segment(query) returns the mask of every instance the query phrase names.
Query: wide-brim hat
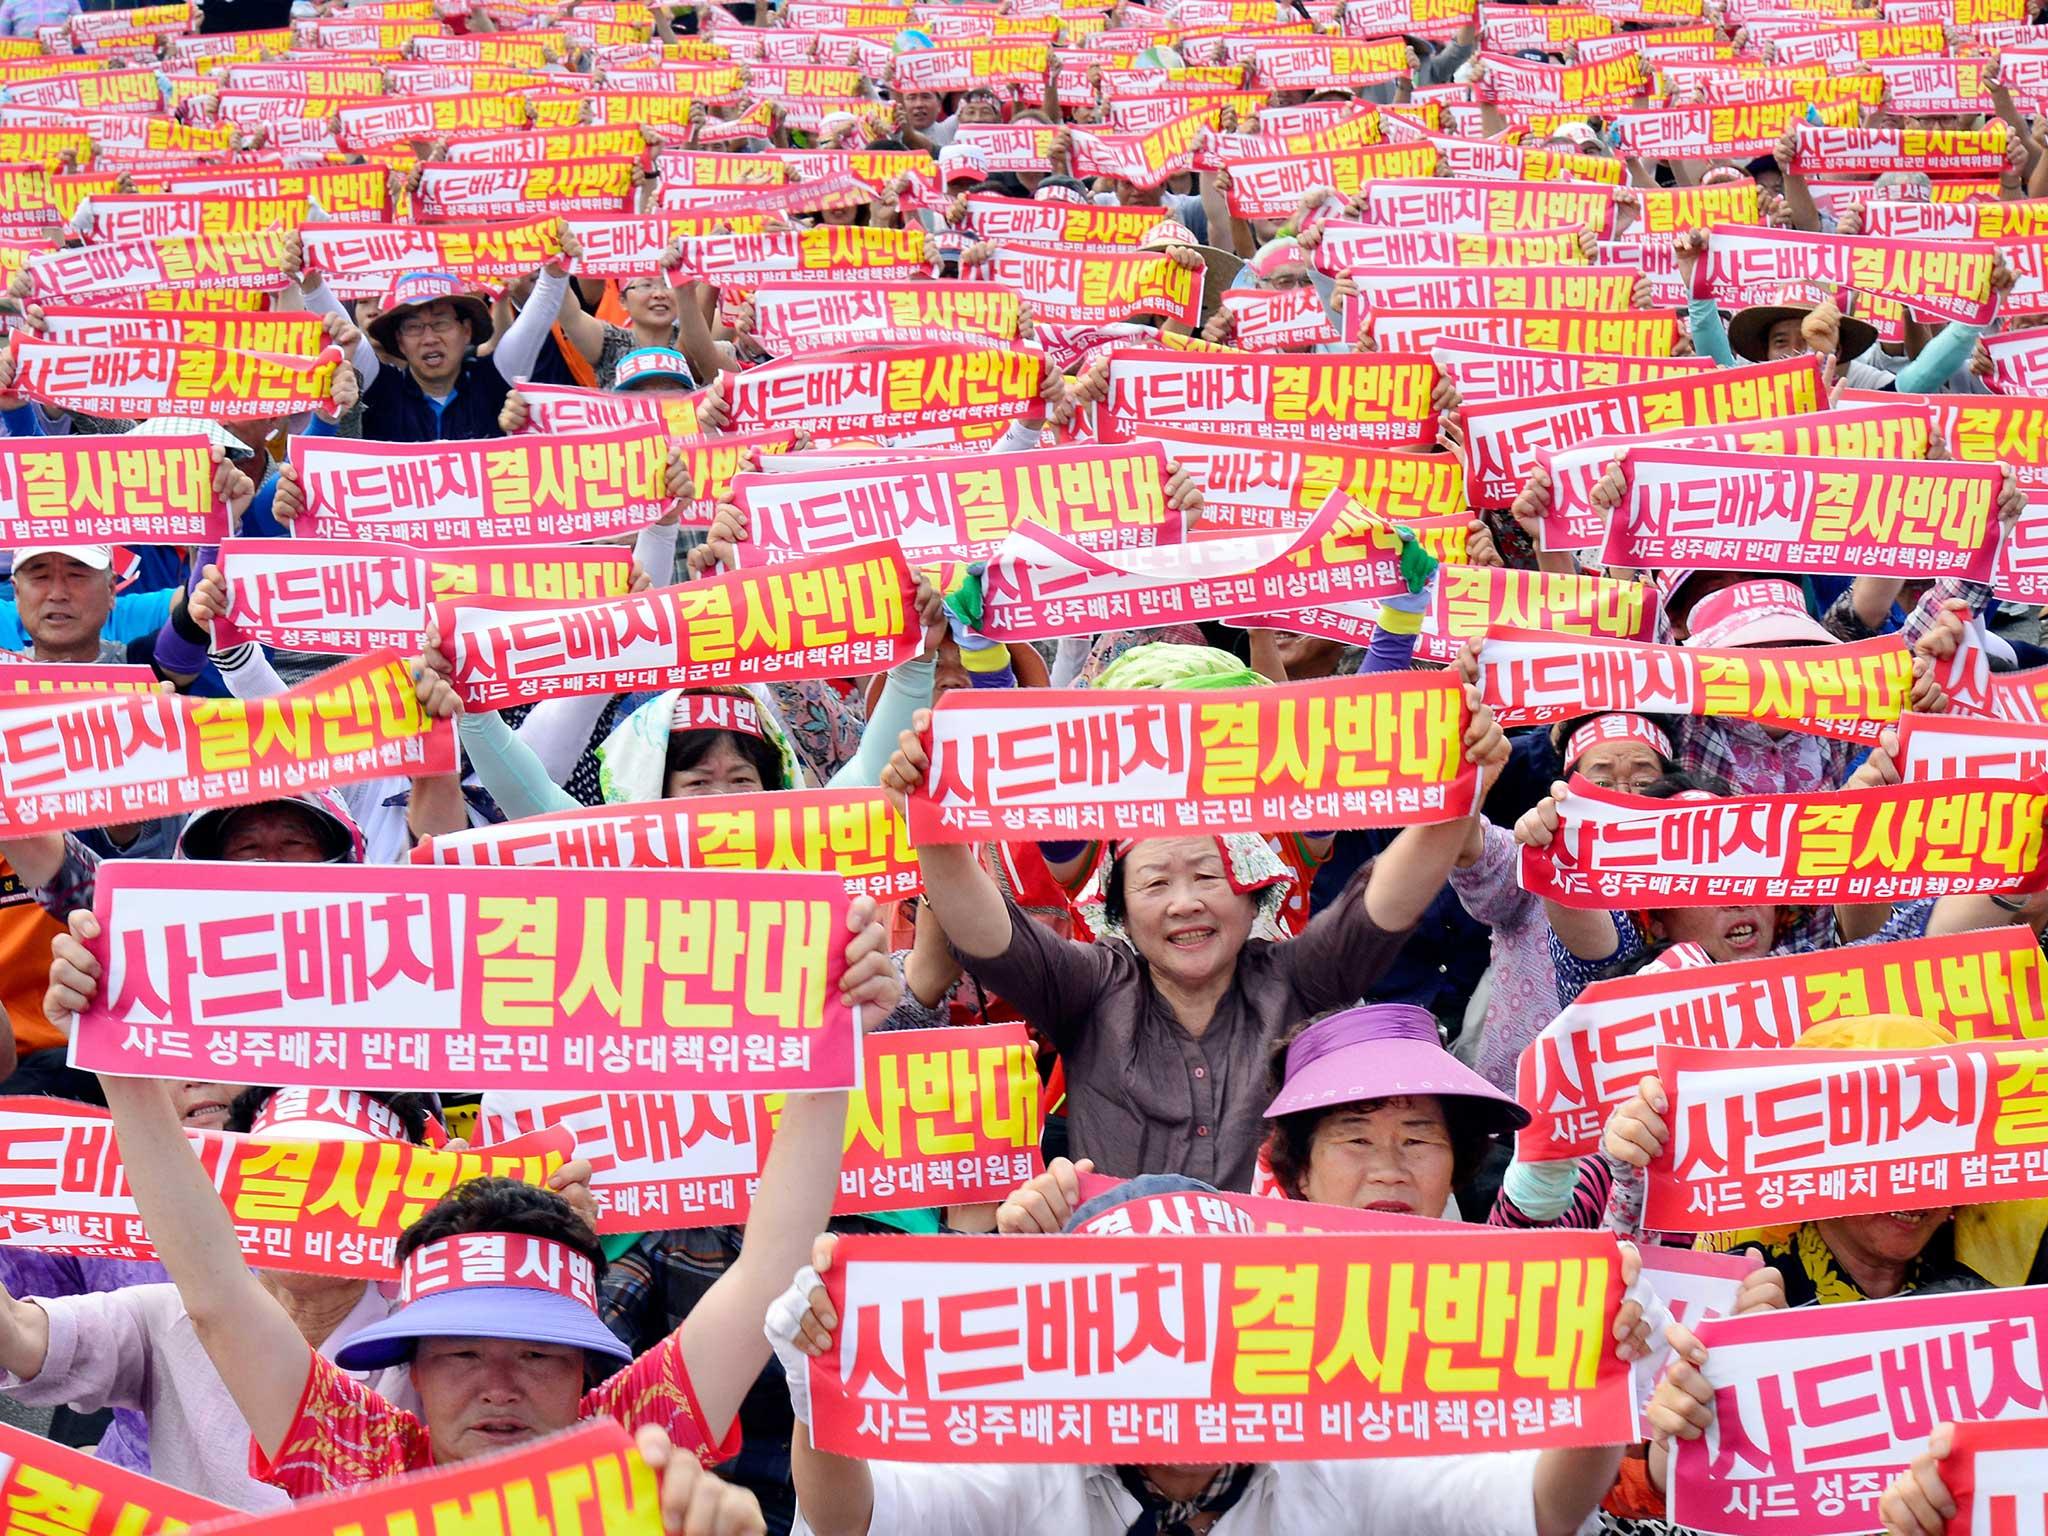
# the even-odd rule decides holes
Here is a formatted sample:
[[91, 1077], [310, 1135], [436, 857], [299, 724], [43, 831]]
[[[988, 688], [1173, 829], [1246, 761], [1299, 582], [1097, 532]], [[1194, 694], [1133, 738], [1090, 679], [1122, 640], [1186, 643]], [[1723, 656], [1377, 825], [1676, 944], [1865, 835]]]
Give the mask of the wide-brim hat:
[[1446, 1112], [1465, 1114], [1493, 1134], [1522, 1128], [1532, 1121], [1531, 1113], [1466, 1066], [1442, 1046], [1435, 1015], [1411, 1004], [1371, 1004], [1334, 1014], [1302, 1029], [1288, 1046], [1283, 1086], [1264, 1112], [1267, 1120], [1349, 1103], [1431, 1094], [1446, 1101]]
[[396, 278], [383, 296], [379, 314], [364, 327], [374, 342], [388, 354], [398, 355], [397, 328], [413, 312], [440, 301], [450, 302], [468, 323], [472, 346], [488, 338], [493, 328], [489, 304], [450, 273], [408, 273]]
[[[1782, 303], [1749, 307], [1737, 312], [1727, 324], [1727, 339], [1731, 350], [1739, 357], [1751, 362], [1766, 362], [1769, 334], [1773, 326], [1782, 321], [1801, 322], [1817, 306], [1813, 304]], [[1877, 330], [1867, 322], [1845, 315], [1840, 319], [1837, 357], [1844, 362], [1862, 355], [1879, 341]]]
[[350, 1338], [333, 1356], [343, 1370], [372, 1372], [411, 1361], [421, 1339], [433, 1337], [485, 1338], [576, 1347], [623, 1361], [633, 1360], [633, 1351], [606, 1328], [594, 1311], [565, 1296], [529, 1287], [467, 1287], [418, 1298]]

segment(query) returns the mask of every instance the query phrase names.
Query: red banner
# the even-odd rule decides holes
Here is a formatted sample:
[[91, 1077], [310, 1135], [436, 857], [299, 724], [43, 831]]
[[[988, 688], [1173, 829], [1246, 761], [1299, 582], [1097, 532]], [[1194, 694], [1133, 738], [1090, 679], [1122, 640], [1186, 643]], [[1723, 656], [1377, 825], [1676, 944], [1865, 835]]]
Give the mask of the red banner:
[[1379, 350], [1415, 351], [1432, 349], [1445, 342], [1475, 342], [1493, 346], [1606, 356], [1670, 356], [1680, 335], [1676, 314], [1657, 310], [1610, 314], [1589, 314], [1565, 311], [1432, 309], [1408, 311], [1393, 310], [1367, 313], [1358, 323]]
[[1806, 1220], [2037, 1198], [2048, 1192], [2048, 1148], [2043, 1148], [2035, 1084], [2048, 1070], [2048, 1044], [2021, 1042], [1968, 1044], [1898, 1051], [1785, 1050], [1761, 1061], [1751, 1052], [1666, 1045], [1658, 1049], [1658, 1074], [1670, 1097], [1671, 1138], [1650, 1165], [1644, 1221], [1652, 1229], [1677, 1232], [1735, 1230], [1796, 1218]]
[[1694, 297], [1736, 300], [1762, 287], [1808, 282], [1845, 287], [1867, 296], [1894, 300], [1935, 318], [1982, 325], [1998, 311], [1990, 280], [1998, 250], [1989, 241], [1894, 239], [1720, 225], [1712, 229], [1707, 251], [1695, 268]]
[[1441, 519], [1465, 512], [1463, 468], [1452, 455], [1424, 455], [1330, 444], [1268, 443], [1246, 438], [1226, 438], [1142, 425], [1135, 434], [1138, 442], [1157, 442], [1203, 492], [1202, 518], [1192, 533], [1193, 538], [1305, 530], [1333, 491], [1340, 491], [1394, 521]]
[[880, 282], [861, 278], [833, 284], [766, 283], [753, 290], [753, 340], [777, 356], [863, 345], [1016, 340], [1023, 304], [1016, 292], [993, 283]]
[[1136, 250], [1161, 219], [1158, 209], [1009, 198], [990, 193], [973, 193], [968, 198], [968, 225], [982, 240], [1038, 243], [1083, 250]]
[[1988, 381], [1991, 388], [2003, 394], [2040, 396], [2048, 393], [2048, 327], [2031, 327], [1983, 338], [1981, 342], [1990, 357], [1992, 368]]
[[2042, 1536], [2048, 1525], [2048, 1419], [2025, 1418], [2000, 1422], [1956, 1422], [1950, 1452], [1939, 1468], [1958, 1510], [1945, 1527], [1950, 1536]]
[[1201, 431], [1224, 436], [1348, 443], [1386, 447], [1428, 447], [1436, 441], [1437, 416], [1431, 401], [1438, 373], [1427, 355], [1386, 353], [1285, 356], [1183, 353], [1165, 349], [1117, 349], [1110, 354], [1107, 400], [1096, 411], [1103, 441], [1123, 441], [1147, 425]]
[[728, 380], [731, 427], [740, 431], [801, 427], [820, 437], [897, 433], [921, 429], [1003, 423], [1039, 414], [1044, 358], [1036, 351], [982, 344], [941, 344], [924, 346], [830, 351], [747, 369]]
[[[1610, 1328], [1621, 1298], [1620, 1255], [1606, 1234], [1541, 1233], [1506, 1243], [1496, 1233], [1317, 1234], [1294, 1239], [1279, 1262], [1269, 1237], [1069, 1237], [1056, 1244], [1022, 1244], [1011, 1238], [841, 1238], [826, 1286], [842, 1323], [835, 1352], [811, 1361], [813, 1431], [820, 1448], [847, 1455], [921, 1461], [1073, 1463], [1349, 1458], [1624, 1441], [1631, 1434], [1628, 1368], [1615, 1357]], [[1144, 1305], [1111, 1305], [1116, 1293], [1143, 1296]]]
[[308, 788], [340, 785], [391, 776], [450, 773], [456, 766], [452, 725], [421, 714], [409, 669], [386, 651], [323, 673], [285, 694], [255, 700], [207, 699], [161, 693], [96, 695], [58, 701], [30, 696], [0, 706], [0, 825], [12, 832], [51, 832], [170, 816], [209, 807], [279, 799]]
[[72, 1065], [115, 1075], [243, 1078], [300, 1087], [508, 1088], [545, 1080], [562, 1089], [615, 1088], [629, 1072], [702, 1093], [850, 1087], [856, 1078], [855, 1014], [839, 1001], [848, 900], [843, 881], [827, 874], [590, 870], [557, 873], [542, 886], [518, 869], [107, 861], [98, 872], [95, 901], [105, 982], [71, 1037]]
[[423, 162], [411, 207], [421, 221], [448, 219], [505, 219], [576, 213], [633, 212], [637, 194], [636, 158], [598, 158], [545, 162], [533, 165], [450, 162]]
[[521, 546], [501, 551], [449, 550], [431, 553], [378, 542], [251, 538], [224, 540], [218, 557], [229, 606], [214, 622], [214, 643], [224, 647], [247, 641], [344, 655], [418, 647], [431, 604], [443, 598], [472, 595], [558, 601], [624, 596], [628, 589], [632, 554], [621, 546]]
[[1716, 370], [1698, 375], [1576, 392], [1543, 400], [1522, 400], [1473, 405], [1463, 411], [1474, 506], [1505, 509], [1518, 496], [1541, 451], [1562, 449], [1598, 436], [1635, 435], [1692, 426], [1711, 426], [1813, 412], [1829, 403], [1817, 359], [1803, 356], [1754, 366]]
[[1718, 797], [1707, 801], [1667, 801], [1605, 791], [1575, 778], [1555, 839], [1546, 847], [1521, 849], [1522, 888], [1568, 907], [1644, 909], [1772, 903], [1890, 902], [1959, 893], [2033, 891], [2048, 888], [2043, 816], [2048, 810], [2048, 786], [1945, 782], [1815, 794]]
[[1962, 1039], [2034, 1039], [2048, 1035], [2048, 962], [2028, 929], [2002, 928], [1899, 942], [1669, 969], [1593, 982], [1530, 1043], [1520, 1058], [1515, 1096], [1535, 1117], [1518, 1135], [1517, 1155], [1529, 1162], [1597, 1154], [1605, 1120], [1630, 1097], [1642, 1077], [1656, 1070], [1657, 1050], [1666, 1044], [1746, 1051], [1751, 1062], [1766, 1061], [1814, 1024], [1874, 1013], [1910, 1015], [1942, 1024]]
[[1546, 182], [1492, 182], [1471, 180], [1413, 178], [1369, 183], [1358, 190], [1356, 216], [1362, 222], [1391, 229], [1431, 231], [1439, 235], [1554, 233], [1561, 230], [1608, 233], [1614, 221], [1614, 189], [1603, 186]]
[[881, 542], [763, 569], [747, 569], [621, 598], [569, 603], [483, 597], [441, 601], [433, 611], [458, 694], [471, 709], [490, 709], [550, 697], [789, 679], [839, 677], [887, 670], [917, 654], [923, 638], [914, 610], [913, 575], [896, 545]]
[[1830, 127], [1802, 124], [1795, 126], [1796, 145], [1792, 171], [1803, 177], [1837, 174], [1872, 175], [1889, 171], [1921, 172], [1939, 175], [1961, 172], [2000, 173], [2006, 168], [2006, 131], [2002, 124], [1982, 130], [1961, 129]]
[[11, 1425], [0, 1425], [0, 1528], [13, 1536], [160, 1536], [213, 1522], [237, 1522], [237, 1512], [165, 1483], [161, 1483]]
[[1102, 324], [1145, 315], [1174, 319], [1193, 327], [1201, 322], [1203, 268], [1184, 268], [1164, 253], [1074, 252], [1059, 248], [1006, 244], [998, 247], [982, 271], [993, 281], [1016, 291], [1036, 318], [1060, 324]]
[[1924, 1450], [1934, 1425], [1953, 1419], [2040, 1418], [2048, 1406], [2040, 1378], [2041, 1339], [2048, 1334], [2048, 1286], [1964, 1294], [1890, 1297], [1883, 1305], [1772, 1310], [1705, 1322], [1697, 1332], [1709, 1355], [1703, 1371], [1715, 1391], [1715, 1419], [1702, 1438], [1674, 1442], [1669, 1475], [1669, 1517], [1674, 1525], [1727, 1536], [1859, 1536], [1882, 1524], [1876, 1509], [1885, 1486]]
[[[1000, 1201], [1042, 1169], [1039, 1153], [1038, 1075], [1023, 1026], [999, 1023], [979, 1027], [875, 1032], [863, 1038], [863, 1077], [850, 1102], [835, 1214], [854, 1214]], [[571, 1135], [574, 1156], [591, 1162], [599, 1232], [634, 1232], [744, 1223], [754, 1201], [780, 1110], [779, 1097], [650, 1093], [563, 1094], [495, 1091], [485, 1096], [480, 1125], [490, 1143], [556, 1125]]]
[[1988, 582], [1996, 559], [2002, 477], [1997, 464], [1895, 461], [1857, 462], [1686, 449], [1630, 448], [1622, 456], [1628, 494], [1610, 522], [1602, 560], [1623, 568], [1696, 568], [1901, 577], [1913, 581], [1945, 576]]
[[0, 696], [17, 696], [88, 693], [154, 693], [159, 688], [155, 670], [147, 665], [42, 663], [9, 652], [0, 657]]
[[1221, 306], [1233, 316], [1232, 338], [1237, 345], [1251, 351], [1304, 350], [1337, 343], [1341, 337], [1330, 321], [1321, 297], [1312, 286], [1285, 290], [1228, 290], [1220, 297]]
[[15, 438], [0, 440], [0, 542], [13, 547], [110, 542], [171, 545], [215, 542], [227, 532], [227, 509], [214, 495], [210, 442], [195, 426], [191, 436], [137, 438], [98, 436], [75, 439]]
[[726, 287], [750, 289], [766, 282], [842, 282], [855, 273], [881, 280], [901, 280], [930, 274], [923, 230], [842, 225], [820, 227], [800, 232], [751, 235], [716, 234], [687, 237], [680, 241], [681, 263], [668, 272], [672, 283], [697, 278]]
[[89, 345], [67, 344], [18, 333], [12, 340], [18, 394], [58, 410], [125, 419], [172, 417], [239, 419], [291, 416], [327, 405], [341, 352], [329, 347], [313, 359], [150, 341]]
[[1636, 272], [1574, 265], [1547, 268], [1496, 267], [1434, 271], [1409, 269], [1357, 268], [1351, 274], [1358, 298], [1345, 309], [1347, 339], [1357, 340], [1364, 312], [1419, 310], [1529, 310], [1619, 314], [1632, 309]]
[[[458, 1153], [395, 1140], [290, 1141], [194, 1129], [186, 1135], [235, 1224], [245, 1259], [260, 1267], [379, 1280], [396, 1279], [395, 1245], [401, 1232], [458, 1185], [480, 1176], [506, 1177], [539, 1186], [573, 1154], [569, 1136], [546, 1132]], [[148, 1261], [158, 1256], [129, 1191], [111, 1121], [103, 1110], [42, 1098], [0, 1098], [0, 1242], [67, 1255]], [[299, 1090], [316, 1098], [356, 1099], [350, 1092]]]
[[1280, 155], [1269, 158], [1238, 158], [1227, 161], [1229, 210], [1235, 218], [1254, 220], [1288, 218], [1298, 212], [1304, 192], [1321, 187], [1335, 188], [1347, 200], [1369, 185], [1395, 185], [1436, 174], [1438, 152], [1426, 143], [1381, 144]]
[[1841, 740], [1874, 743], [1886, 725], [1896, 724], [1910, 703], [1913, 654], [1893, 635], [1853, 644], [1813, 647], [1708, 649], [1501, 629], [1490, 632], [1481, 659], [1481, 693], [1504, 727], [1551, 723], [1614, 710], [1750, 720]]
[[1454, 382], [1465, 405], [1514, 400], [1674, 378], [1715, 368], [1712, 359], [1701, 357], [1614, 357], [1580, 356], [1452, 339], [1430, 349], [1437, 366]]
[[1583, 264], [1578, 227], [1525, 233], [1450, 232], [1410, 227], [1392, 228], [1335, 218], [1322, 226], [1321, 239], [1311, 254], [1318, 269], [1333, 276], [1360, 267], [1398, 268], [1483, 267], [1496, 262], [1524, 267]]
[[34, 296], [78, 302], [133, 295], [147, 290], [192, 289], [203, 291], [278, 290], [289, 281], [282, 266], [284, 231], [273, 229], [64, 248], [33, 256], [27, 266]]
[[914, 843], [974, 842], [1019, 837], [1145, 837], [1247, 829], [1270, 831], [1400, 825], [1453, 819], [1470, 813], [1477, 776], [1461, 746], [1468, 721], [1458, 677], [1449, 673], [1393, 673], [1272, 688], [1207, 691], [1056, 691], [1016, 702], [988, 693], [950, 692], [932, 713], [929, 774], [909, 806]]
[[559, 219], [549, 216], [534, 219], [457, 226], [452, 224], [310, 225], [303, 231], [305, 271], [322, 275], [331, 291], [341, 298], [380, 298], [396, 277], [414, 271], [445, 271], [495, 287], [512, 277], [529, 274], [558, 254]]
[[849, 467], [823, 466], [819, 470], [741, 475], [734, 483], [733, 502], [748, 514], [749, 538], [738, 553], [750, 565], [757, 555], [770, 563], [820, 554], [880, 539], [896, 540], [914, 568], [992, 558], [1019, 524], [1027, 520], [1089, 549], [1126, 549], [1181, 542], [1182, 515], [1166, 501], [1166, 453], [1156, 444], [1138, 442]]
[[[1949, 779], [1986, 779], [2024, 783], [2048, 772], [2048, 726], [1978, 718], [1962, 714], [1909, 714], [1901, 721], [1895, 762], [1904, 781], [1913, 782]], [[0, 670], [0, 686], [5, 684], [6, 674]]]
[[44, 338], [74, 347], [107, 348], [140, 341], [169, 342], [233, 352], [263, 352], [308, 359], [318, 355], [326, 344], [320, 316], [309, 312], [187, 313], [141, 310], [117, 310], [51, 305], [42, 307]]
[[1806, 118], [1807, 102], [1794, 98], [1788, 89], [1782, 99], [1723, 105], [1692, 103], [1623, 110], [1611, 114], [1623, 153], [1646, 160], [1744, 158], [1772, 154], [1785, 130]]
[[667, 512], [668, 438], [657, 424], [551, 436], [527, 433], [508, 439], [397, 444], [328, 437], [294, 437], [288, 453], [303, 491], [304, 510], [294, 530], [301, 538], [386, 540], [425, 547], [525, 544], [636, 532]]

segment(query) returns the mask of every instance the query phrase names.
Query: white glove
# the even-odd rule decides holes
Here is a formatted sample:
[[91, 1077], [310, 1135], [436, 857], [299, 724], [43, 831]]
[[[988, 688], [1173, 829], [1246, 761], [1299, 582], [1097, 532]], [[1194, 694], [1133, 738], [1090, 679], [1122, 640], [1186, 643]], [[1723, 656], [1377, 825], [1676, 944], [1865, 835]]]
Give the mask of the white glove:
[[802, 1319], [809, 1310], [811, 1292], [823, 1283], [814, 1267], [806, 1264], [796, 1275], [790, 1287], [771, 1302], [765, 1317], [764, 1332], [785, 1374], [794, 1420], [808, 1426], [811, 1417], [808, 1378], [809, 1357], [795, 1343]]

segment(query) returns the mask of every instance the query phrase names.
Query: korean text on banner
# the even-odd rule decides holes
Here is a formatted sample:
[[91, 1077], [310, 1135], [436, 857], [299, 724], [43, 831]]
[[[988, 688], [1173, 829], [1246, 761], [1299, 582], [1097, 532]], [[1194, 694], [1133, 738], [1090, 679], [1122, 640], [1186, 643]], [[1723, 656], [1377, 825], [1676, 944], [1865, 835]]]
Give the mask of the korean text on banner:
[[191, 434], [138, 440], [125, 436], [0, 439], [0, 542], [12, 547], [112, 542], [149, 545], [216, 543], [228, 532], [227, 506], [216, 498], [209, 441], [196, 423]]
[[1058, 691], [1033, 697], [1028, 707], [992, 693], [951, 692], [932, 713], [929, 775], [909, 804], [914, 842], [973, 842], [1019, 836], [1139, 837], [1222, 830], [1283, 830], [1398, 825], [1453, 819], [1471, 810], [1477, 772], [1462, 751], [1467, 712], [1455, 672], [1399, 672], [1276, 687], [1209, 691]]
[[129, 860], [102, 865], [95, 890], [106, 983], [70, 1041], [74, 1066], [119, 1075], [191, 1078], [202, 1070], [287, 1086], [467, 1090], [530, 1085], [538, 1075], [565, 1089], [614, 1088], [629, 1074], [696, 1091], [754, 1092], [849, 1087], [856, 1080], [855, 1013], [839, 1000], [848, 894], [837, 876], [788, 873], [583, 870], [537, 882], [522, 869], [194, 863]]
[[[0, 1530], [26, 1536], [162, 1536], [215, 1521], [233, 1521], [236, 1511], [11, 1425], [0, 1425]], [[53, 1516], [66, 1522], [61, 1526], [50, 1523]]]
[[[1038, 1072], [1021, 1024], [1000, 1023], [974, 1027], [888, 1031], [864, 1036], [862, 1085], [851, 1097], [835, 1213], [848, 1214], [1002, 1200], [1039, 1171]], [[590, 1160], [601, 1233], [741, 1224], [749, 1213], [779, 1115], [778, 1096], [694, 1095], [631, 1092], [572, 1094], [492, 1091], [484, 1099], [481, 1125], [488, 1142], [558, 1126], [573, 1139], [575, 1157]]]
[[[813, 1431], [821, 1448], [849, 1455], [919, 1461], [1088, 1463], [1383, 1456], [1615, 1442], [1629, 1438], [1629, 1371], [1615, 1355], [1610, 1331], [1621, 1296], [1619, 1249], [1607, 1234], [1549, 1232], [1506, 1244], [1496, 1234], [1306, 1234], [1279, 1253], [1262, 1237], [1066, 1237], [1056, 1244], [1019, 1244], [1014, 1238], [842, 1238], [826, 1285], [842, 1322], [835, 1353], [811, 1361]], [[1111, 1305], [1118, 1295], [1144, 1297], [1144, 1305]]]
[[1949, 1536], [2039, 1536], [2048, 1522], [2048, 1419], [2024, 1418], [2002, 1422], [1966, 1421], [1956, 1423], [1951, 1450], [1941, 1469], [1958, 1511], [1946, 1527]]

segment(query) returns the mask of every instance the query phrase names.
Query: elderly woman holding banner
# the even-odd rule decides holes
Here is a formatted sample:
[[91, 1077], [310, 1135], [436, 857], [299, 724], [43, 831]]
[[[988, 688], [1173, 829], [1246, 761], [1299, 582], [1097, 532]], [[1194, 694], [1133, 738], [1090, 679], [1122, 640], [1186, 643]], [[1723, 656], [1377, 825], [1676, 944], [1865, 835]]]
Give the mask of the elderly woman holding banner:
[[[1293, 940], [1254, 938], [1254, 923], [1277, 909], [1291, 875], [1256, 831], [1133, 840], [1116, 844], [1103, 871], [1104, 917], [1096, 944], [1061, 939], [1030, 920], [1006, 897], [967, 845], [935, 845], [920, 850], [927, 901], [966, 971], [1002, 996], [1060, 1052], [1066, 1066], [1072, 1150], [1118, 1176], [1173, 1170], [1237, 1191], [1250, 1188], [1263, 1128], [1266, 1053], [1272, 1041], [1305, 1018], [1351, 1003], [1385, 971], [1465, 846], [1466, 824], [1456, 821], [1408, 828]], [[899, 806], [924, 782], [931, 763], [922, 740], [930, 715], [921, 711], [883, 775], [883, 788]], [[1468, 681], [1464, 752], [1486, 778], [1506, 759], [1506, 739]]]

